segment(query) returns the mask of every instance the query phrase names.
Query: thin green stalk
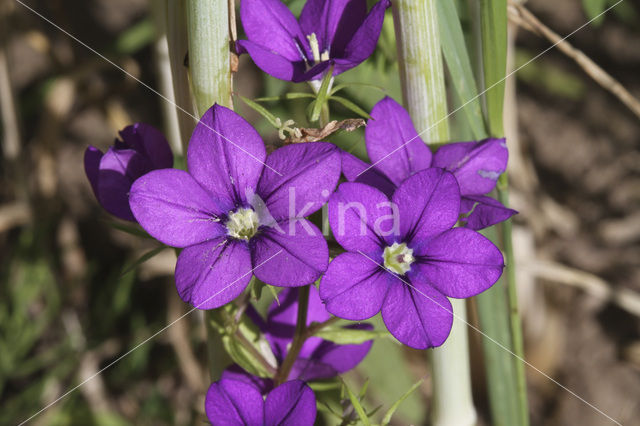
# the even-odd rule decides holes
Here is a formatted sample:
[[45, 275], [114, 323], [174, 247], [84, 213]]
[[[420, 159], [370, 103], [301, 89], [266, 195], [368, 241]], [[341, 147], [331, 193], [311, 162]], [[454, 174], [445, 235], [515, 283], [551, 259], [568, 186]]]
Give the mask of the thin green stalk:
[[[499, 241], [504, 251], [506, 267], [505, 273], [492, 289], [479, 296], [477, 301], [480, 324], [484, 333], [508, 349], [507, 351], [485, 337], [483, 343], [487, 375], [487, 380], [493, 425], [528, 426], [529, 420], [524, 366], [521, 360], [524, 356], [521, 322], [518, 312], [514, 261], [510, 220], [496, 227], [501, 231], [499, 239], [494, 229], [487, 230], [487, 234], [495, 241]], [[491, 136], [500, 137], [504, 136], [503, 121], [504, 91], [507, 60], [507, 0], [479, 0], [479, 11], [482, 69], [482, 85], [488, 91], [484, 95], [486, 120]], [[503, 173], [498, 184], [498, 199], [508, 207], [508, 192], [507, 177]]]
[[187, 13], [189, 52], [188, 59], [192, 90], [195, 100], [197, 115], [201, 116], [215, 103], [228, 107], [232, 105], [231, 91], [230, 48], [230, 37], [228, 7], [228, 0], [186, 0]]
[[[404, 103], [423, 140], [429, 144], [449, 142], [449, 127], [447, 119], [447, 101], [444, 72], [436, 6], [436, 0], [395, 0], [393, 4], [393, 10]], [[443, 346], [432, 350], [431, 363], [433, 382], [433, 401], [431, 415], [431, 421], [434, 426], [469, 426], [475, 424], [476, 414], [472, 399], [468, 339], [466, 323], [466, 306], [464, 300], [451, 300], [455, 317], [451, 333]]]
[[297, 318], [295, 334], [290, 348], [282, 364], [278, 370], [274, 379], [276, 386], [286, 381], [305, 341], [308, 337], [306, 324], [307, 320], [307, 314], [310, 290], [310, 286], [306, 286], [299, 288], [299, 293]]
[[[230, 32], [228, 16], [228, 0], [186, 0], [186, 8], [188, 43], [189, 50], [188, 57], [188, 62], [191, 79], [191, 86], [196, 108], [197, 115], [201, 116], [215, 103], [227, 106], [232, 106], [231, 97], [232, 91], [230, 61]], [[215, 321], [214, 312], [209, 310], [206, 314], [207, 334], [207, 344], [210, 362], [210, 370], [213, 381], [218, 379], [224, 369], [229, 363], [229, 358], [223, 348], [220, 336], [211, 325], [211, 321]]]

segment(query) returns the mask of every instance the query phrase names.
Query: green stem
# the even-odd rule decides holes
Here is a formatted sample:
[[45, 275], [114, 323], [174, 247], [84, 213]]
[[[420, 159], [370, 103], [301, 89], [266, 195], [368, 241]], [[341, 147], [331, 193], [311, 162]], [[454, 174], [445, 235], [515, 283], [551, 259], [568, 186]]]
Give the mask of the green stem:
[[[449, 127], [447, 119], [447, 101], [444, 72], [436, 5], [436, 0], [395, 0], [393, 4], [393, 10], [404, 103], [417, 129], [426, 143], [431, 144], [449, 142]], [[472, 399], [468, 339], [466, 324], [466, 306], [464, 300], [452, 300], [454, 322], [450, 335], [443, 346], [433, 349], [431, 359], [434, 396], [430, 422], [435, 426], [469, 426], [475, 424], [476, 414]]]
[[299, 295], [296, 328], [292, 344], [282, 364], [278, 370], [274, 379], [276, 386], [286, 381], [308, 335], [306, 331], [307, 314], [310, 290], [310, 286], [299, 287]]
[[228, 107], [232, 105], [231, 92], [230, 48], [230, 36], [227, 0], [187, 0], [187, 11], [189, 54], [189, 68], [191, 76], [191, 84], [196, 106], [197, 113], [200, 117], [215, 103]]

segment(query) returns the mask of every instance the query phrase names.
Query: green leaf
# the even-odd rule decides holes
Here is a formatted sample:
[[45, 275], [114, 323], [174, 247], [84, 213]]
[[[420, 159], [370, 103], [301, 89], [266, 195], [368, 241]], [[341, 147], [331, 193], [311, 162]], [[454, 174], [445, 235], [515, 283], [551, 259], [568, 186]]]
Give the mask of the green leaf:
[[329, 99], [339, 103], [348, 109], [366, 119], [370, 119], [371, 117], [367, 112], [351, 101], [345, 98], [337, 96], [330, 96]]
[[460, 100], [461, 109], [471, 129], [474, 139], [478, 140], [483, 139], [487, 136], [483, 120], [481, 107], [472, 67], [467, 49], [461, 24], [453, 1], [436, 1], [438, 17], [441, 25], [439, 25], [442, 51], [447, 65], [453, 86]]
[[355, 395], [343, 380], [343, 387], [347, 394], [351, 402], [351, 403], [359, 417], [362, 422], [365, 426], [369, 426], [370, 424], [369, 418], [356, 395]]
[[422, 379], [414, 384], [408, 391], [404, 394], [395, 402], [393, 404], [385, 414], [382, 421], [381, 425], [388, 425], [390, 422], [393, 415], [397, 410], [403, 401], [411, 395], [422, 383], [424, 379]]
[[315, 333], [315, 336], [339, 344], [360, 344], [370, 340], [372, 340], [389, 336], [388, 331], [366, 330], [345, 328], [339, 327], [326, 327]]
[[137, 268], [138, 266], [147, 261], [161, 252], [168, 247], [163, 245], [163, 246], [158, 247], [149, 251], [145, 253], [129, 265], [125, 267], [121, 273], [121, 276], [123, 276]]
[[384, 88], [376, 85], [366, 83], [350, 82], [342, 83], [337, 85], [331, 90], [330, 95], [333, 95], [338, 92], [347, 88], [354, 87], [367, 88], [379, 91], [382, 93], [387, 93]]
[[324, 105], [326, 104], [329, 93], [329, 86], [332, 80], [333, 76], [333, 64], [325, 73], [319, 90], [317, 94], [316, 99], [312, 104], [310, 122], [316, 122], [320, 119], [320, 114]]
[[255, 102], [269, 102], [276, 101], [289, 100], [305, 98], [315, 98], [315, 95], [311, 93], [297, 92], [292, 92], [279, 96], [263, 97], [254, 99]]
[[583, 8], [587, 16], [591, 20], [591, 24], [595, 26], [599, 26], [602, 22], [605, 15], [600, 15], [605, 9], [607, 5], [607, 0], [582, 0]]
[[241, 100], [248, 106], [253, 109], [264, 117], [264, 118], [268, 120], [270, 124], [276, 128], [280, 127], [277, 123], [277, 117], [270, 112], [264, 107], [256, 102], [249, 99], [240, 95], [238, 95]]
[[490, 135], [494, 137], [504, 137], [503, 120], [503, 112], [505, 85], [507, 46], [507, 0], [480, 0], [480, 11], [483, 71], [487, 121]]

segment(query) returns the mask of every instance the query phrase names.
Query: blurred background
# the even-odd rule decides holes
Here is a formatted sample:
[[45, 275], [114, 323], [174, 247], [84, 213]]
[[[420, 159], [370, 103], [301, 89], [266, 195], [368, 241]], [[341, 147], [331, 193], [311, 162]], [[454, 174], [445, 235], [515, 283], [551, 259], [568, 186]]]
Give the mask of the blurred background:
[[[208, 384], [202, 314], [191, 314], [105, 370], [96, 374], [189, 309], [177, 296], [173, 280], [174, 252], [167, 249], [137, 267], [130, 267], [157, 244], [119, 230], [120, 222], [99, 208], [83, 171], [83, 152], [89, 144], [106, 150], [122, 127], [139, 120], [165, 130], [166, 101], [14, 0], [0, 0], [0, 82], [2, 142], [0, 207], [0, 424], [18, 424], [84, 380], [96, 376], [30, 422], [39, 425], [203, 425], [204, 393]], [[514, 233], [527, 361], [622, 423], [633, 424], [640, 416], [640, 119], [595, 81], [571, 58], [554, 48], [508, 79], [506, 115], [510, 153], [511, 201], [517, 211]], [[140, 80], [165, 94], [162, 44], [158, 42], [149, 0], [30, 1], [23, 2]], [[353, 384], [371, 380], [366, 404], [389, 406], [420, 378], [427, 377], [420, 389], [404, 402], [394, 420], [395, 424], [427, 424], [430, 388], [426, 355], [386, 340], [377, 341], [364, 363], [347, 376]], [[602, 18], [588, 25], [568, 40], [618, 80], [632, 94], [640, 98], [640, 1], [625, 0]], [[342, 95], [368, 111], [385, 93], [401, 101], [393, 25], [389, 13], [376, 54], [360, 66], [338, 77], [340, 82], [368, 82], [382, 89], [347, 88]], [[532, 425], [607, 425], [603, 416], [534, 370], [527, 369]], [[546, 25], [561, 35], [569, 34], [609, 4], [608, 0], [529, 0], [525, 6]], [[260, 73], [246, 56], [241, 58], [234, 79], [236, 92], [250, 98], [307, 90], [306, 86], [295, 87]], [[549, 47], [550, 43], [512, 14], [511, 67], [516, 68]], [[479, 335], [471, 329], [475, 397], [482, 425], [489, 421]], [[307, 128], [304, 100], [265, 104], [274, 115]], [[278, 144], [277, 131], [236, 97], [236, 109], [258, 128], [267, 143]], [[365, 158], [363, 129], [333, 136], [331, 141]], [[453, 139], [466, 140], [468, 133], [452, 116]], [[331, 113], [337, 118], [358, 117], [336, 103]], [[304, 1], [289, 1], [294, 12], [300, 10]]]

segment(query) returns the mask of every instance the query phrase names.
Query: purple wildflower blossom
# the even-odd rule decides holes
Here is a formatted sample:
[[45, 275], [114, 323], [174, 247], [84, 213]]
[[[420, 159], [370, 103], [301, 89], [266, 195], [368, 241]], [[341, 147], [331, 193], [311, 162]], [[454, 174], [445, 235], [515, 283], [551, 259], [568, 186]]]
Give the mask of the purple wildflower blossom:
[[506, 169], [508, 153], [504, 139], [489, 138], [479, 142], [462, 142], [443, 145], [433, 155], [428, 147], [419, 137], [407, 111], [393, 99], [386, 97], [376, 104], [371, 113], [372, 120], [368, 123], [365, 133], [367, 151], [371, 161], [376, 165], [372, 167], [350, 154], [343, 152], [343, 172], [347, 180], [369, 184], [381, 190], [389, 196], [402, 181], [417, 172], [429, 167], [440, 167], [452, 172], [458, 181], [462, 198], [460, 214], [466, 214], [466, 227], [477, 230], [502, 222], [518, 212], [505, 207], [495, 199], [485, 195], [493, 190], [499, 177]]
[[150, 171], [158, 169], [170, 168], [173, 164], [173, 156], [168, 143], [160, 131], [149, 125], [142, 123], [136, 123], [125, 128], [119, 132], [121, 140], [116, 139], [115, 143], [105, 154], [97, 148], [90, 146], [85, 150], [84, 159], [85, 172], [95, 195], [102, 207], [110, 213], [124, 220], [136, 221], [129, 206], [128, 196], [131, 186], [136, 179]]
[[333, 76], [359, 65], [373, 53], [381, 31], [386, 8], [390, 6], [389, 0], [379, 0], [367, 15], [367, 0], [308, 0], [305, 5], [298, 20], [280, 0], [242, 0], [240, 8], [241, 20], [248, 40], [241, 40], [237, 42], [239, 53], [248, 53], [259, 68], [270, 75], [283, 80], [298, 82], [306, 81], [318, 78], [332, 64], [334, 65]]
[[336, 146], [321, 142], [286, 146], [275, 151], [267, 157], [262, 139], [249, 123], [230, 109], [215, 105], [204, 114], [193, 132], [187, 153], [188, 172], [174, 169], [153, 171], [137, 180], [131, 188], [130, 205], [137, 220], [150, 235], [169, 246], [184, 248], [178, 257], [175, 274], [177, 289], [182, 299], [201, 309], [212, 309], [223, 305], [237, 297], [247, 286], [253, 273], [264, 282], [278, 286], [300, 286], [315, 281], [326, 269], [328, 262], [328, 247], [320, 231], [304, 217], [320, 209], [338, 182], [340, 171], [340, 155]]
[[357, 321], [369, 318], [381, 311], [383, 320], [389, 331], [401, 342], [414, 348], [423, 349], [441, 345], [447, 338], [452, 325], [453, 318], [451, 305], [447, 297], [464, 298], [473, 296], [489, 288], [500, 277], [504, 265], [502, 255], [498, 248], [482, 235], [467, 228], [451, 228], [457, 223], [460, 206], [460, 190], [454, 175], [440, 168], [428, 168], [415, 174], [403, 181], [393, 195], [392, 204], [380, 190], [361, 183], [342, 183], [329, 200], [329, 221], [336, 240], [348, 252], [339, 255], [331, 263], [320, 284], [320, 295], [330, 313], [342, 318]]
[[205, 410], [208, 418], [212, 425], [231, 425], [270, 426], [283, 425], [300, 426], [313, 425], [316, 417], [316, 402], [314, 393], [305, 383], [299, 380], [285, 382], [268, 393], [264, 399], [259, 389], [250, 383], [223, 378], [219, 381], [212, 383], [207, 392], [205, 403]]

